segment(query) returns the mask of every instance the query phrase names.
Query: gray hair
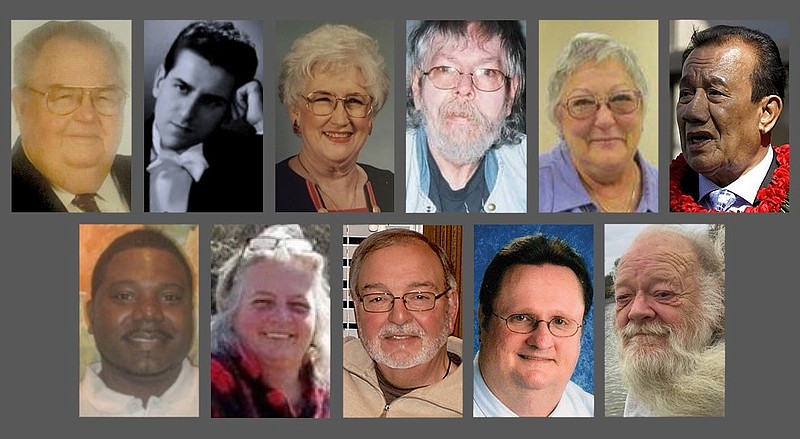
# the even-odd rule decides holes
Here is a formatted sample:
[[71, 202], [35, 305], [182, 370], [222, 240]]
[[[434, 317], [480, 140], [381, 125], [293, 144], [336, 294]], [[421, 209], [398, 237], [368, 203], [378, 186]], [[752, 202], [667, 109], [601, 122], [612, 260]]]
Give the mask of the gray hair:
[[389, 92], [390, 84], [388, 68], [384, 59], [380, 52], [377, 40], [351, 26], [343, 25], [326, 24], [294, 41], [288, 53], [283, 60], [279, 77], [278, 93], [283, 104], [289, 108], [293, 108], [299, 103], [301, 91], [307, 81], [317, 73], [344, 67], [353, 66], [363, 73], [365, 82], [364, 87], [373, 100], [372, 116], [376, 115], [385, 103]]
[[241, 251], [229, 258], [221, 269], [215, 293], [218, 314], [213, 318], [211, 332], [211, 353], [226, 352], [239, 346], [241, 341], [233, 326], [234, 318], [242, 303], [244, 290], [242, 281], [248, 268], [260, 262], [267, 261], [298, 266], [306, 269], [313, 273], [314, 281], [311, 292], [315, 311], [315, 329], [307, 356], [314, 368], [315, 377], [326, 384], [330, 383], [330, 287], [326, 282], [323, 272], [325, 261], [323, 256], [313, 250], [310, 242], [305, 239], [299, 225], [294, 224], [271, 226], [263, 231], [256, 239], [262, 237], [282, 240], [273, 249], [251, 248], [247, 242]]
[[400, 245], [414, 243], [419, 243], [428, 246], [438, 257], [442, 265], [445, 278], [444, 280], [447, 286], [452, 289], [457, 289], [458, 285], [453, 266], [449, 258], [442, 248], [422, 234], [408, 229], [391, 228], [373, 234], [366, 238], [356, 249], [351, 260], [349, 274], [351, 295], [358, 295], [358, 280], [362, 266], [368, 256], [378, 250], [396, 245]]
[[560, 54], [555, 69], [550, 78], [548, 88], [548, 115], [551, 121], [557, 125], [557, 110], [566, 80], [585, 64], [591, 62], [597, 63], [611, 59], [619, 62], [633, 81], [636, 87], [642, 95], [642, 103], [646, 102], [648, 91], [647, 83], [642, 69], [639, 64], [636, 54], [629, 48], [621, 44], [608, 35], [600, 33], [587, 32], [574, 35]]
[[[437, 48], [445, 45], [458, 44], [474, 39], [481, 45], [495, 37], [499, 38], [503, 52], [501, 60], [507, 76], [517, 79], [514, 100], [511, 104], [511, 114], [506, 118], [497, 141], [498, 144], [520, 143], [526, 129], [525, 113], [526, 66], [526, 40], [520, 21], [454, 21], [429, 20], [421, 22], [409, 35], [407, 60], [406, 111], [407, 127], [414, 128], [421, 126], [423, 122], [422, 111], [415, 106], [412, 87], [413, 78], [418, 75], [421, 82], [423, 72]], [[468, 28], [472, 24], [476, 24], [473, 29]]]
[[117, 75], [124, 88], [128, 88], [130, 81], [130, 62], [127, 50], [123, 44], [115, 40], [112, 34], [87, 21], [49, 21], [27, 33], [14, 47], [14, 66], [13, 77], [15, 86], [23, 86], [28, 85], [29, 78], [38, 59], [40, 52], [48, 42], [57, 38], [62, 38], [105, 47], [112, 56], [117, 70]]

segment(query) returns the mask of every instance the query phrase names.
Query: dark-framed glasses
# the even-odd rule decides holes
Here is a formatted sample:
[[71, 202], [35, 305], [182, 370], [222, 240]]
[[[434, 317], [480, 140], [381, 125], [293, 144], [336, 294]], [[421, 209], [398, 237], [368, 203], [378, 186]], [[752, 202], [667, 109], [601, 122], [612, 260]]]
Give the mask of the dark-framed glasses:
[[44, 92], [28, 86], [24, 87], [28, 90], [45, 97], [46, 105], [49, 111], [57, 115], [67, 115], [72, 113], [78, 109], [83, 103], [84, 96], [88, 94], [94, 108], [99, 114], [107, 116], [115, 116], [121, 113], [128, 94], [122, 88], [115, 86], [82, 87], [72, 86], [55, 85], [50, 87]]
[[359, 94], [350, 94], [343, 97], [340, 97], [335, 94], [327, 92], [313, 92], [308, 95], [303, 97], [306, 101], [306, 107], [314, 114], [318, 116], [326, 116], [331, 114], [335, 111], [340, 100], [346, 112], [349, 116], [356, 118], [363, 118], [370, 114], [372, 110], [372, 97], [367, 95]]
[[430, 291], [414, 291], [406, 293], [398, 297], [389, 292], [371, 292], [357, 296], [363, 305], [365, 311], [373, 313], [382, 313], [391, 311], [396, 300], [402, 300], [405, 306], [408, 311], [428, 311], [434, 308], [437, 300], [452, 289], [448, 287], [447, 289], [438, 294]]
[[502, 88], [508, 78], [504, 73], [499, 70], [488, 68], [478, 68], [471, 72], [462, 72], [455, 67], [449, 66], [436, 66], [423, 73], [431, 82], [435, 88], [444, 90], [448, 90], [456, 88], [460, 81], [461, 75], [470, 75], [474, 87], [480, 91], [489, 92], [493, 92]]
[[607, 105], [612, 112], [619, 115], [630, 114], [638, 109], [641, 101], [641, 93], [636, 90], [622, 90], [605, 96], [587, 95], [578, 95], [570, 97], [566, 101], [561, 103], [567, 110], [570, 116], [575, 119], [585, 119], [594, 116], [599, 109], [601, 105]]
[[493, 315], [500, 319], [505, 321], [506, 325], [510, 331], [520, 334], [528, 334], [533, 332], [539, 323], [546, 323], [549, 331], [554, 337], [569, 337], [574, 336], [583, 325], [573, 320], [562, 317], [554, 317], [549, 320], [539, 320], [528, 314], [514, 314], [504, 317], [492, 312]]

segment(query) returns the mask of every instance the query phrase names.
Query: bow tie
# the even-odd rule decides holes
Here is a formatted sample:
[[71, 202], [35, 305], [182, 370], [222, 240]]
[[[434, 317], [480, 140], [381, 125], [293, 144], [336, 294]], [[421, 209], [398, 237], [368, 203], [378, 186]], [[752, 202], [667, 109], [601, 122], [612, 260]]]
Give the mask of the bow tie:
[[202, 154], [201, 150], [192, 148], [179, 154], [169, 150], [162, 150], [158, 156], [146, 169], [150, 171], [162, 165], [171, 165], [183, 168], [190, 174], [195, 182], [199, 181], [203, 173], [209, 166]]

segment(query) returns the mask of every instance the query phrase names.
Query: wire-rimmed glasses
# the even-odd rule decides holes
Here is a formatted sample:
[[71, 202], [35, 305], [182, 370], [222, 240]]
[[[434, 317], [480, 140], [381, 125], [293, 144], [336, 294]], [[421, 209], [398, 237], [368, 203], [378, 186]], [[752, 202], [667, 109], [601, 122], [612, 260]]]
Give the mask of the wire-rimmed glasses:
[[437, 89], [448, 90], [453, 89], [457, 87], [462, 75], [470, 75], [474, 87], [480, 91], [489, 92], [493, 92], [502, 88], [508, 78], [504, 73], [497, 69], [485, 68], [478, 68], [471, 72], [461, 72], [458, 68], [450, 66], [436, 66], [423, 73]]
[[384, 313], [392, 310], [396, 300], [402, 300], [407, 310], [417, 312], [428, 311], [434, 308], [437, 300], [452, 289], [448, 287], [447, 289], [438, 294], [434, 292], [426, 291], [414, 291], [406, 293], [401, 296], [395, 296], [389, 292], [370, 292], [362, 295], [358, 295], [359, 300], [361, 301], [365, 311], [373, 313]]
[[350, 94], [343, 97], [340, 97], [333, 93], [325, 92], [313, 92], [306, 96], [302, 96], [306, 103], [306, 107], [314, 114], [318, 116], [326, 116], [331, 114], [335, 111], [340, 100], [346, 112], [349, 116], [356, 118], [363, 118], [370, 114], [372, 110], [372, 97], [367, 95], [359, 94]]
[[500, 319], [505, 321], [507, 328], [511, 331], [520, 334], [528, 334], [534, 331], [538, 324], [542, 322], [546, 323], [549, 331], [554, 337], [569, 337], [574, 336], [583, 325], [573, 320], [563, 317], [554, 317], [549, 320], [541, 320], [527, 314], [512, 314], [507, 317], [503, 317], [493, 312], [493, 315]]
[[604, 96], [588, 95], [578, 95], [567, 98], [561, 105], [565, 107], [569, 115], [575, 119], [585, 119], [594, 116], [602, 105], [607, 105], [612, 112], [619, 115], [630, 114], [637, 110], [641, 102], [641, 93], [636, 90], [622, 90]]
[[55, 85], [50, 87], [45, 91], [41, 91], [29, 86], [23, 88], [45, 97], [46, 106], [51, 113], [58, 115], [67, 115], [72, 113], [78, 109], [83, 103], [84, 96], [88, 94], [94, 108], [99, 114], [107, 116], [115, 116], [121, 113], [124, 104], [126, 100], [127, 94], [124, 90], [116, 86], [108, 86], [86, 87]]

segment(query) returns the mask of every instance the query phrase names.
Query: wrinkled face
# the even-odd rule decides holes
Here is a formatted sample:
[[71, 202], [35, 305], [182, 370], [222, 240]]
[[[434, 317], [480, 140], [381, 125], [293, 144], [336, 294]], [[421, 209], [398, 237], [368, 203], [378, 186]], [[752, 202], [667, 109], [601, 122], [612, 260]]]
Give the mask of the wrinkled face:
[[755, 103], [751, 102], [752, 84], [750, 76], [757, 64], [756, 56], [750, 46], [734, 41], [720, 46], [703, 46], [692, 51], [683, 65], [679, 96], [676, 112], [682, 151], [690, 167], [723, 187], [754, 167], [763, 156], [761, 143], [760, 122], [763, 100]]
[[234, 316], [233, 323], [234, 330], [244, 345], [263, 362], [281, 363], [285, 362], [293, 364], [302, 360], [309, 348], [314, 333], [316, 312], [312, 294], [314, 282], [314, 274], [294, 264], [269, 260], [258, 262], [246, 269], [239, 287], [243, 289], [241, 302]]
[[[490, 92], [480, 91], [473, 85], [471, 73], [478, 69], [494, 69], [508, 75], [503, 61], [504, 55], [499, 36], [481, 42], [473, 37], [468, 39], [444, 44], [434, 39], [431, 57], [420, 72], [415, 73], [412, 79], [412, 88], [415, 106], [421, 111], [430, 146], [448, 160], [456, 164], [473, 163], [480, 159], [498, 138], [505, 119], [510, 115], [518, 79], [514, 77], [498, 90]], [[428, 77], [421, 75], [434, 67], [452, 67], [463, 73], [455, 88], [447, 90], [437, 89]]]
[[93, 333], [97, 348], [101, 356], [103, 370], [110, 369], [117, 375], [138, 378], [163, 376], [180, 368], [183, 360], [189, 352], [193, 338], [193, 321], [192, 314], [193, 292], [184, 267], [175, 255], [164, 250], [149, 248], [135, 248], [120, 252], [112, 257], [105, 270], [105, 276], [97, 291], [92, 291], [92, 299], [87, 305], [88, 332]]
[[[623, 350], [643, 356], [650, 356], [668, 347], [669, 332], [672, 332], [688, 346], [707, 343], [710, 337], [710, 326], [700, 310], [701, 293], [697, 280], [700, 270], [699, 262], [688, 240], [677, 234], [667, 232], [639, 237], [621, 259], [618, 265], [615, 286], [616, 314], [616, 329]], [[685, 341], [694, 332], [703, 334], [691, 342]]]
[[[572, 159], [579, 171], [587, 172], [591, 175], [605, 175], [621, 173], [632, 161], [637, 150], [643, 127], [644, 109], [640, 98], [638, 108], [630, 114], [615, 114], [607, 104], [602, 104], [593, 115], [583, 119], [576, 119], [570, 115], [564, 104], [557, 107], [557, 123], [567, 145]], [[594, 96], [602, 103], [606, 97], [627, 91], [639, 91], [619, 60], [609, 59], [598, 63], [590, 62], [583, 65], [568, 78], [563, 87], [560, 103], [565, 104], [568, 100], [586, 96]]]
[[205, 140], [223, 121], [228, 112], [235, 88], [235, 77], [221, 67], [210, 64], [205, 58], [190, 50], [181, 50], [177, 56], [173, 67], [169, 72], [165, 72], [163, 66], [158, 69], [152, 91], [156, 99], [155, 110], [155, 123], [161, 138], [161, 147], [179, 151], [186, 149]]
[[[437, 300], [433, 309], [426, 311], [408, 311], [402, 300], [396, 300], [391, 311], [383, 313], [366, 312], [360, 302], [356, 309], [356, 316], [360, 337], [368, 353], [379, 364], [393, 368], [406, 369], [428, 362], [446, 346], [447, 338], [453, 331], [457, 315], [458, 299], [456, 291], [451, 291]], [[358, 290], [361, 295], [376, 292], [389, 292], [397, 298], [410, 291], [435, 291], [437, 295], [446, 289], [444, 273], [441, 262], [435, 253], [426, 244], [413, 242], [390, 246], [373, 252], [363, 262], [358, 281]]]
[[58, 37], [45, 44], [34, 62], [26, 84], [14, 90], [13, 96], [14, 106], [25, 154], [34, 166], [54, 185], [73, 193], [96, 192], [110, 171], [122, 134], [123, 110], [113, 116], [102, 115], [97, 112], [88, 93], [84, 93], [81, 104], [74, 112], [64, 115], [57, 115], [48, 110], [45, 96], [29, 89], [44, 93], [54, 85], [98, 88], [103, 87], [123, 87], [113, 54], [105, 46]]
[[516, 395], [522, 390], [551, 390], [562, 393], [573, 372], [579, 358], [582, 329], [570, 337], [556, 337], [548, 330], [547, 321], [557, 317], [566, 318], [581, 324], [584, 311], [583, 292], [577, 277], [568, 267], [550, 265], [516, 265], [506, 272], [494, 304], [496, 314], [505, 317], [515, 314], [526, 314], [545, 322], [539, 322], [534, 331], [528, 334], [519, 334], [509, 330], [504, 320], [494, 316], [489, 317], [490, 323], [481, 334], [480, 361], [482, 376], [494, 393], [501, 395]]
[[[348, 115], [342, 101], [337, 101], [336, 107], [332, 114], [317, 117], [311, 110], [305, 99], [300, 99], [290, 115], [298, 124], [303, 144], [302, 149], [303, 155], [321, 166], [339, 166], [355, 163], [359, 154], [372, 130], [373, 116], [371, 112], [365, 117], [359, 118]], [[308, 80], [301, 92], [304, 97], [312, 93], [327, 92], [341, 98], [353, 95], [368, 95], [363, 74], [356, 68], [351, 66], [341, 69], [318, 71]]]

